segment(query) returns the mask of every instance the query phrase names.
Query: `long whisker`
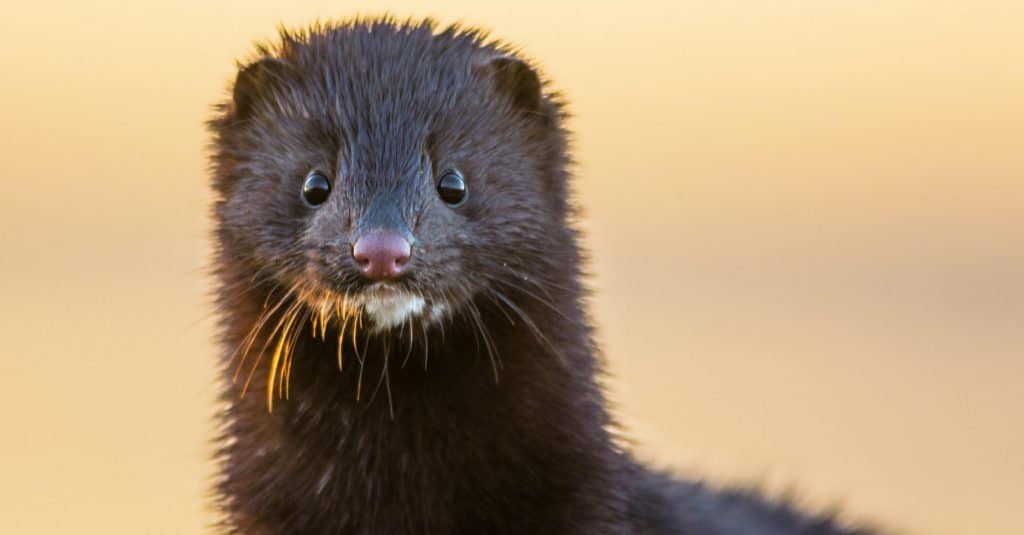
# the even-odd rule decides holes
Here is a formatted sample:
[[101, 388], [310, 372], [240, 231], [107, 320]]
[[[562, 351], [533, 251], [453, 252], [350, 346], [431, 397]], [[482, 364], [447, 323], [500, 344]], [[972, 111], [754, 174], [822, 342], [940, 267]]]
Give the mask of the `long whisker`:
[[361, 314], [356, 315], [352, 330], [351, 339], [356, 358], [360, 363], [361, 366], [363, 362], [363, 357], [359, 349], [357, 341], [357, 331], [361, 330], [362, 322], [361, 318], [362, 318]]
[[388, 360], [390, 352], [390, 344], [388, 338], [384, 338], [383, 346], [384, 360], [381, 373], [378, 379], [378, 381], [367, 403], [371, 405], [387, 376]]
[[504, 307], [500, 306], [501, 302], [497, 299], [498, 293], [496, 290], [489, 288], [486, 293], [490, 297], [492, 302], [499, 306], [497, 307], [507, 319], [512, 326], [516, 325], [515, 319], [506, 311]]
[[267, 404], [268, 412], [272, 412], [273, 404], [274, 380], [288, 333], [297, 316], [297, 307], [292, 307], [279, 338], [273, 354], [269, 369], [269, 374], [267, 388]]
[[548, 289], [553, 289], [560, 290], [564, 292], [572, 292], [574, 289], [564, 285], [545, 277], [538, 273], [532, 272], [528, 273], [510, 265], [507, 258], [499, 257], [489, 253], [479, 252], [478, 254], [484, 259], [488, 261], [489, 266], [494, 269], [484, 270], [480, 272], [500, 272], [504, 271], [512, 275], [516, 281], [527, 282], [546, 294], [550, 298], [554, 298]]
[[295, 290], [293, 288], [288, 290], [274, 306], [268, 310], [265, 308], [258, 320], [247, 336], [243, 340], [232, 354], [231, 359], [233, 361], [237, 353], [244, 345], [244, 349], [241, 353], [241, 357], [234, 373], [232, 381], [237, 381], [240, 372], [247, 358], [252, 346], [258, 337], [263, 328], [273, 315], [284, 305]]
[[471, 317], [482, 337], [492, 366], [492, 370], [494, 375], [495, 383], [499, 383], [499, 374], [498, 370], [500, 361], [500, 357], [495, 356], [496, 349], [494, 346], [492, 338], [484, 325], [480, 316], [480, 312], [475, 303], [471, 302], [468, 308]]
[[357, 358], [359, 365], [359, 369], [357, 381], [356, 398], [356, 402], [360, 401], [361, 395], [361, 391], [362, 381], [364, 369], [364, 364], [363, 360]]
[[527, 296], [532, 298], [539, 303], [545, 306], [567, 321], [572, 322], [574, 321], [549, 300], [534, 293], [520, 285], [504, 279], [490, 278], [495, 283], [504, 285]]
[[426, 371], [428, 367], [429, 358], [429, 354], [430, 340], [427, 335], [426, 327], [422, 322], [420, 325], [422, 334], [424, 351], [424, 358], [423, 363], [424, 371]]
[[261, 362], [266, 351], [269, 345], [285, 322], [294, 312], [299, 306], [299, 302], [295, 302], [284, 312], [279, 320], [266, 339], [258, 354], [257, 359], [250, 368], [248, 375], [242, 389], [240, 396], [244, 397], [253, 378], [255, 372]]
[[402, 329], [403, 333], [407, 324], [409, 328], [409, 335], [406, 353], [399, 368], [404, 368], [411, 356], [414, 344], [414, 326], [411, 315], [403, 325]]
[[[302, 329], [296, 328], [293, 332], [291, 339], [287, 344], [284, 362], [282, 368], [282, 378], [284, 385], [284, 399], [290, 399], [290, 378], [292, 366], [294, 359], [295, 349]], [[308, 310], [299, 322], [300, 324], [306, 321], [310, 318], [311, 314]], [[279, 383], [279, 396], [280, 398], [281, 387]]]
[[220, 295], [229, 294], [235, 298], [245, 296], [250, 293], [262, 289], [267, 283], [274, 282], [271, 291], [279, 287], [281, 285], [275, 282], [277, 278], [276, 274], [270, 270], [261, 268], [253, 276], [228, 283], [219, 289]]
[[490, 290], [497, 299], [521, 318], [523, 322], [533, 334], [546, 348], [552, 355], [558, 357], [556, 353], [555, 347], [549, 339], [543, 333], [536, 324], [522, 309], [506, 296], [496, 290], [492, 289]]
[[[441, 342], [443, 346], [445, 342], [445, 323], [446, 317], [442, 317], [438, 323], [439, 328], [441, 336]], [[442, 298], [442, 303], [452, 303], [453, 301], [450, 294], [446, 290], [442, 289], [440, 291]]]
[[395, 417], [393, 400], [392, 393], [390, 385], [389, 366], [389, 355], [385, 357], [385, 384], [386, 392], [388, 399], [389, 411], [390, 419], [393, 421]]
[[326, 300], [324, 300], [319, 310], [320, 324], [321, 327], [320, 332], [320, 338], [325, 341], [326, 335], [327, 325], [330, 313], [329, 304]]
[[339, 371], [343, 371], [343, 349], [345, 334], [349, 320], [349, 316], [345, 315], [343, 318], [341, 327], [338, 338], [337, 347], [337, 362]]

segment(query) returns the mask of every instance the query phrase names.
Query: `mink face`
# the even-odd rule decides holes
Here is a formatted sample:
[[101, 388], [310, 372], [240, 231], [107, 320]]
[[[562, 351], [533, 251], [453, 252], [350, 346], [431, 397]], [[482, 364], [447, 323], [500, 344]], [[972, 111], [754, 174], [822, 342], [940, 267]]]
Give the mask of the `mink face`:
[[359, 321], [373, 332], [443, 322], [480, 298], [503, 299], [505, 290], [535, 284], [528, 274], [555, 270], [576, 273], [566, 228], [565, 145], [558, 104], [543, 93], [542, 83], [528, 65], [470, 32], [433, 34], [430, 28], [397, 28], [382, 25], [374, 31], [320, 33], [286, 36], [277, 50], [262, 49], [263, 57], [240, 70], [231, 101], [213, 127], [217, 136], [216, 177], [218, 230], [223, 255], [246, 270], [254, 281], [295, 297], [324, 321]]

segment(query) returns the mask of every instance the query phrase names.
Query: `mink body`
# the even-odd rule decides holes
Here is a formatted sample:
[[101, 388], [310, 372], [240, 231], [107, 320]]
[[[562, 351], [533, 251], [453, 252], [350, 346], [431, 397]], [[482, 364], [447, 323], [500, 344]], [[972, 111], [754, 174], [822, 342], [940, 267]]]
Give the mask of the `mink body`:
[[[302, 32], [282, 32], [280, 44], [259, 47], [257, 59], [240, 69], [231, 96], [211, 122], [218, 306], [221, 319], [225, 384], [218, 493], [224, 532], [252, 534], [834, 534], [861, 533], [745, 493], [719, 492], [642, 467], [613, 442], [614, 427], [595, 377], [601, 372], [584, 306], [581, 263], [569, 192], [569, 160], [562, 103], [532, 67], [509, 48], [475, 31], [384, 19], [318, 26]], [[367, 279], [353, 253], [356, 239], [381, 230], [405, 237], [412, 252], [400, 275], [381, 281]], [[464, 180], [468, 198], [456, 205], [438, 197], [438, 178], [455, 169]], [[315, 206], [303, 198], [304, 181], [316, 171], [330, 181], [330, 196]]]

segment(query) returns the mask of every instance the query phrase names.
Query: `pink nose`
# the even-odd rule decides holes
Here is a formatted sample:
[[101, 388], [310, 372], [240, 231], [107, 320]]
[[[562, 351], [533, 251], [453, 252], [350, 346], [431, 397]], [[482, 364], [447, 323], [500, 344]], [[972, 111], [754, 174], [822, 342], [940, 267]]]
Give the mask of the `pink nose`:
[[354, 244], [352, 254], [365, 276], [374, 280], [382, 280], [398, 277], [402, 272], [411, 255], [411, 244], [403, 237], [395, 232], [375, 231], [361, 237]]

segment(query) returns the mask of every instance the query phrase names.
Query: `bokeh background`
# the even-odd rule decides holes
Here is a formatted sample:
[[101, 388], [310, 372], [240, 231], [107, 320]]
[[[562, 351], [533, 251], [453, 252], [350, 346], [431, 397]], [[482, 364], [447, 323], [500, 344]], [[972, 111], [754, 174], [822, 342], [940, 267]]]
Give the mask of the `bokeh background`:
[[205, 269], [210, 245], [204, 120], [233, 77], [234, 60], [249, 55], [252, 41], [273, 36], [277, 26], [383, 11], [482, 25], [534, 56], [572, 101], [583, 225], [593, 256], [594, 313], [610, 370], [608, 389], [620, 418], [645, 458], [720, 481], [761, 483], [776, 493], [793, 486], [809, 505], [841, 504], [849, 516], [880, 521], [910, 534], [1024, 534], [1024, 3], [1014, 0], [616, 2], [306, 1], [40, 2], [7, 3], [0, 18], [0, 270], [0, 533], [202, 533], [211, 517], [205, 508], [215, 387], [215, 344]]

